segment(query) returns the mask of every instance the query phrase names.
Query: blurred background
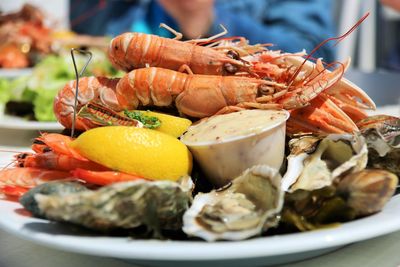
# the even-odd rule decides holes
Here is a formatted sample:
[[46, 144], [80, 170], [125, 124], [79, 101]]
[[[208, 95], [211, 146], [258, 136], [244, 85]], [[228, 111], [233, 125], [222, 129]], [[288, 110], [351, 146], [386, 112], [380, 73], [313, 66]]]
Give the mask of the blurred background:
[[366, 0], [338, 0], [335, 7], [334, 16], [338, 33], [343, 33], [353, 25], [362, 14], [370, 11], [370, 16], [357, 31], [344, 40], [337, 48], [337, 56], [339, 60], [351, 55], [353, 62], [353, 67], [365, 71], [370, 72], [378, 70], [387, 70], [400, 71], [400, 60], [399, 56], [400, 48], [400, 27], [400, 12], [392, 7], [393, 4], [400, 7], [400, 1], [391, 1], [391, 5], [381, 4], [386, 1]]
[[[400, 37], [399, 33], [400, 17], [400, 12], [376, 0], [332, 0], [332, 8], [331, 12], [335, 30], [337, 35], [346, 32], [365, 12], [370, 12], [370, 16], [357, 31], [350, 35], [336, 47], [336, 59], [341, 60], [347, 56], [351, 56], [353, 60], [352, 67], [366, 71], [374, 71], [379, 69], [400, 71]], [[33, 0], [0, 1], [0, 10], [3, 14], [20, 10], [26, 2], [40, 8], [44, 13], [49, 27], [60, 30], [71, 29], [71, 17], [78, 18], [82, 21], [81, 25], [77, 25], [75, 20], [72, 28], [76, 27], [78, 31], [91, 22], [89, 20], [85, 22], [81, 15], [82, 11], [75, 2], [80, 1], [59, 0], [53, 1]], [[96, 13], [96, 7], [103, 1], [93, 0], [81, 1], [87, 3], [94, 8], [88, 12], [90, 16], [102, 18], [100, 13], [101, 7]], [[118, 1], [120, 2], [135, 3], [141, 1]], [[242, 0], [232, 0], [231, 2], [247, 2]], [[279, 1], [270, 1], [274, 3], [279, 5]], [[256, 2], [262, 3], [264, 0], [260, 0]], [[110, 2], [119, 2], [115, 0], [109, 1]], [[77, 13], [70, 15], [70, 12]], [[99, 21], [99, 28], [102, 24]], [[328, 11], [324, 15], [329, 15]]]
[[[26, 116], [30, 119], [42, 121], [55, 121], [51, 103], [60, 86], [75, 78], [68, 49], [72, 47], [90, 48], [96, 55], [88, 70], [88, 75], [118, 76], [119, 72], [113, 68], [107, 59], [106, 50], [112, 37], [126, 31], [133, 31], [156, 34], [166, 37], [173, 37], [172, 33], [158, 27], [162, 21], [182, 33], [188, 39], [214, 35], [221, 32], [220, 23], [228, 27], [228, 36], [244, 36], [252, 43], [274, 43], [273, 49], [280, 49], [286, 52], [298, 52], [304, 49], [309, 52], [325, 39], [344, 34], [368, 11], [370, 16], [351, 34], [336, 45], [332, 41], [320, 48], [312, 57], [323, 57], [326, 62], [342, 61], [348, 57], [352, 57], [351, 70], [346, 73], [347, 77], [366, 91], [378, 105], [397, 105], [400, 94], [398, 89], [400, 65], [400, 0], [145, 0], [56, 0], [52, 1], [36, 0], [0, 1], [0, 110], [6, 108], [7, 113]], [[77, 60], [79, 64], [84, 64], [86, 59], [82, 57]], [[381, 87], [386, 90], [382, 95]]]

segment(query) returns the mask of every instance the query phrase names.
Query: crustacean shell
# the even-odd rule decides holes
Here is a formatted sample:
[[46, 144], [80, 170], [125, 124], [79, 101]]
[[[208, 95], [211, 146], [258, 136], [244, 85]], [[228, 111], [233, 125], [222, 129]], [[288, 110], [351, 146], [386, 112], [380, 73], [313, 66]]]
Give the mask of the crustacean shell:
[[226, 186], [208, 193], [201, 193], [197, 194], [190, 209], [186, 211], [183, 217], [183, 231], [190, 236], [194, 236], [199, 237], [208, 241], [221, 240], [240, 240], [259, 235], [268, 228], [278, 225], [278, 215], [282, 209], [284, 193], [280, 187], [281, 176], [277, 170], [273, 169], [266, 165], [257, 165], [248, 169]]
[[359, 171], [365, 168], [368, 160], [368, 151], [363, 137], [359, 135], [341, 134], [331, 134], [324, 138], [320, 138], [313, 136], [305, 136], [290, 140], [289, 145], [291, 153], [288, 157], [288, 165], [287, 170], [282, 180], [282, 190], [292, 192], [298, 189], [302, 189], [311, 191], [322, 188], [326, 186], [330, 186], [336, 178], [343, 174]]

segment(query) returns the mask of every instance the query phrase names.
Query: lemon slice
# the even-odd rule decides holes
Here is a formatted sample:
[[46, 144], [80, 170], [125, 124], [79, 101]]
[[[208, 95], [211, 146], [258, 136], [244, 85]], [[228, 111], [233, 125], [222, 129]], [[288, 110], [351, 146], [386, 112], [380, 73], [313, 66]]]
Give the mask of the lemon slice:
[[82, 134], [70, 144], [85, 157], [91, 160], [114, 170], [136, 175], [146, 178], [160, 180], [171, 180], [176, 181], [182, 176], [190, 174], [192, 166], [192, 157], [187, 147], [177, 139], [167, 134], [149, 129], [121, 126], [111, 126], [92, 129], [87, 131]]

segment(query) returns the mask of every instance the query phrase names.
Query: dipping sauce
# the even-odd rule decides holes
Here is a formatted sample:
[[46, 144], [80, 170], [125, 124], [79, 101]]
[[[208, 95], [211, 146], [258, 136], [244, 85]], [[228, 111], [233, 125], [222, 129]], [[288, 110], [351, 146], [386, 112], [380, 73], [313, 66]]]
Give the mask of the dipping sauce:
[[215, 116], [205, 119], [190, 127], [186, 133], [181, 137], [181, 141], [188, 146], [194, 157], [198, 162], [210, 181], [216, 186], [222, 186], [238, 176], [246, 169], [259, 164], [266, 164], [274, 168], [279, 169], [283, 161], [284, 156], [286, 120], [288, 119], [290, 113], [285, 110], [244, 110], [237, 112]]
[[248, 135], [260, 133], [262, 131], [287, 121], [288, 116], [287, 112], [283, 110], [244, 110], [237, 112], [215, 116], [204, 119], [198, 124], [191, 126], [186, 133], [181, 139], [185, 144], [203, 142], [222, 142], [237, 138], [241, 138]]

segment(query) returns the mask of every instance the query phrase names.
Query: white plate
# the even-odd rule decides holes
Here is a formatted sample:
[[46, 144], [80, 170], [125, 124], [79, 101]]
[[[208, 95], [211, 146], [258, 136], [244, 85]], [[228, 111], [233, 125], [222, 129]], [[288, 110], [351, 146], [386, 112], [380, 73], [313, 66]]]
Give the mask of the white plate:
[[[22, 206], [18, 203], [0, 200], [0, 228], [22, 238], [51, 248], [84, 254], [117, 258], [148, 266], [205, 266], [209, 264], [213, 266], [264, 266], [295, 261], [320, 255], [346, 245], [390, 233], [400, 229], [400, 194], [392, 198], [382, 211], [374, 215], [343, 224], [339, 227], [309, 232], [254, 238], [246, 241], [208, 243], [200, 241], [171, 241], [149, 240], [134, 240], [127, 237], [107, 237], [84, 231], [78, 231], [64, 225], [26, 216], [22, 211]], [[0, 167], [8, 164], [12, 158], [12, 153], [2, 153], [0, 160]]]
[[367, 111], [368, 115], [372, 116], [373, 115], [377, 115], [384, 114], [393, 116], [400, 117], [400, 104], [398, 105], [389, 105], [377, 107], [377, 109], [375, 110], [369, 110]]
[[118, 258], [149, 266], [203, 266], [207, 264], [222, 266], [250, 266], [261, 265], [265, 266], [280, 263], [295, 261], [319, 255], [348, 244], [390, 233], [400, 229], [400, 195], [391, 199], [382, 212], [368, 217], [343, 224], [336, 228], [300, 233], [256, 238], [244, 241], [207, 243], [200, 241], [171, 241], [149, 240], [133, 240], [127, 237], [108, 237], [74, 229], [64, 225], [23, 215], [22, 208], [18, 203], [0, 200], [0, 227], [5, 230], [22, 238], [52, 248], [85, 254]]
[[7, 129], [28, 130], [61, 130], [65, 128], [62, 125], [57, 122], [47, 122], [29, 121], [24, 119], [20, 117], [14, 116], [4, 115], [0, 117], [0, 129], [2, 128]]
[[33, 68], [12, 69], [8, 69], [0, 68], [0, 77], [3, 78], [7, 78], [11, 79], [20, 77], [21, 76], [25, 76], [29, 75], [33, 72]]

